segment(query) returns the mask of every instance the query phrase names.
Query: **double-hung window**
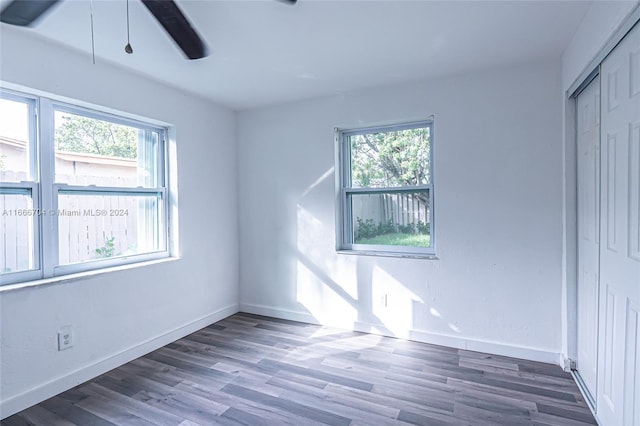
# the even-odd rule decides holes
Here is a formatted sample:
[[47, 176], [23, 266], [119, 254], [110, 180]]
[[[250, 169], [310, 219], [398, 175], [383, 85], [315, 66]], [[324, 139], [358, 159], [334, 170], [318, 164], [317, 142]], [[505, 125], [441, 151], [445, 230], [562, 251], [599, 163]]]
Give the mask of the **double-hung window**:
[[4, 283], [12, 276], [25, 280], [40, 278], [41, 260], [40, 240], [41, 230], [37, 213], [40, 209], [38, 157], [37, 143], [36, 98], [0, 92], [0, 167], [0, 280]]
[[337, 175], [337, 250], [345, 252], [407, 256], [435, 256], [433, 200], [434, 196], [433, 173], [433, 118], [423, 121], [381, 126], [350, 129], [336, 129]]
[[0, 243], [0, 279], [3, 284], [46, 278], [159, 258], [168, 256], [168, 230], [166, 128], [134, 119], [60, 102], [44, 97], [34, 97], [3, 91], [0, 96], [0, 214], [2, 235]]

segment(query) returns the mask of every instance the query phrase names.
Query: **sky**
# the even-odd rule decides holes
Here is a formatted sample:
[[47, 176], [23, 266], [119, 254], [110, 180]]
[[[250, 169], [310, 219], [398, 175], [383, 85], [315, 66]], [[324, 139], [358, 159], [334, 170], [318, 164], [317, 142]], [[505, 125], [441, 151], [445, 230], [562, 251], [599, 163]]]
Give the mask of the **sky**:
[[0, 99], [0, 135], [11, 138], [26, 141], [28, 138], [28, 107], [26, 104], [5, 99]]

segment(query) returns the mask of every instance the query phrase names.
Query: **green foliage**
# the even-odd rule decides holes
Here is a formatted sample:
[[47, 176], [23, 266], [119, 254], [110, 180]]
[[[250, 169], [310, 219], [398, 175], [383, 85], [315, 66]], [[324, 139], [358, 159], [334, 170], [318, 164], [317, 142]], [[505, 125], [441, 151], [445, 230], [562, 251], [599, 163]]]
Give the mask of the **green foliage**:
[[7, 157], [6, 154], [0, 154], [0, 171], [5, 170], [5, 162]]
[[378, 230], [378, 226], [376, 225], [372, 219], [363, 220], [359, 216], [356, 219], [358, 225], [357, 230], [357, 234], [356, 239], [363, 238], [370, 238], [375, 236], [379, 234]]
[[351, 146], [351, 159], [352, 185], [362, 187], [389, 187], [422, 185], [429, 182], [431, 138], [429, 127], [405, 130], [361, 135], [355, 135], [350, 138]]
[[115, 236], [110, 238], [105, 239], [105, 243], [103, 247], [95, 249], [97, 259], [98, 258], [107, 258], [119, 255], [121, 255], [116, 253], [115, 242]]
[[429, 223], [425, 223], [421, 221], [418, 221], [416, 228], [418, 232], [418, 233], [428, 235], [426, 234], [430, 234], [430, 225]]
[[[431, 140], [430, 127], [358, 135], [354, 135], [349, 138], [351, 154], [351, 186], [356, 187], [386, 187], [415, 186], [428, 184], [431, 180], [430, 172]], [[429, 225], [421, 221], [415, 224], [397, 224], [392, 220], [376, 223], [371, 219], [364, 219], [357, 217], [357, 222], [355, 239], [358, 243], [383, 236], [390, 235], [404, 235], [423, 239], [429, 235]], [[426, 205], [429, 201], [429, 193], [417, 191], [415, 198], [421, 205]], [[412, 243], [398, 245], [416, 245]], [[424, 240], [417, 246], [422, 246]]]
[[100, 120], [66, 113], [56, 113], [56, 120], [62, 120], [62, 124], [57, 125], [55, 138], [58, 151], [74, 152], [112, 156], [132, 159], [137, 158], [137, 147], [138, 133], [137, 129]]
[[413, 225], [411, 224], [407, 224], [405, 225], [398, 225], [398, 232], [404, 234], [413, 234], [415, 231], [415, 229]]
[[376, 235], [379, 235], [392, 233], [396, 232], [396, 226], [391, 219], [386, 222], [383, 222], [379, 223], [377, 227], [377, 231]]
[[[419, 221], [415, 224], [395, 224], [391, 219], [386, 222], [381, 222], [377, 224], [371, 219], [363, 219], [357, 216], [356, 221], [357, 224], [355, 236], [355, 242], [359, 244], [384, 244], [379, 242], [372, 243], [368, 241], [384, 241], [384, 238], [378, 238], [389, 235], [400, 235], [415, 236], [419, 239], [415, 241], [423, 241], [424, 237], [429, 238], [430, 230], [430, 224]], [[393, 245], [404, 245], [402, 244], [390, 244]], [[397, 239], [398, 237], [392, 237]]]
[[370, 238], [356, 239], [356, 244], [366, 244], [383, 245], [398, 246], [419, 247], [423, 247], [425, 248], [430, 247], [430, 235], [414, 234], [392, 233], [393, 234], [386, 234], [375, 236]]

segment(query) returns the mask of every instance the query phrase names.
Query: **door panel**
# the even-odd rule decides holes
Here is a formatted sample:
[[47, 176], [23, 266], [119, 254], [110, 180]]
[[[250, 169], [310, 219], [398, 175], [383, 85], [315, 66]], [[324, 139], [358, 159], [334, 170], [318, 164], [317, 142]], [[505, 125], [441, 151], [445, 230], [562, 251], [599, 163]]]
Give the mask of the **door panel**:
[[599, 270], [600, 196], [600, 122], [600, 81], [597, 77], [577, 97], [577, 145], [578, 157], [577, 161], [578, 173], [578, 272], [578, 307], [577, 318], [578, 328], [577, 343], [578, 347], [577, 362], [577, 370], [593, 401], [595, 400], [597, 379], [597, 348], [599, 280]]
[[627, 387], [625, 393], [624, 408], [625, 406], [624, 418], [629, 424], [640, 425], [640, 379], [638, 379], [640, 362], [640, 307], [628, 300], [626, 317], [627, 321], [626, 328], [627, 352], [625, 357], [626, 361], [626, 374], [636, 374], [628, 379]]
[[601, 119], [601, 139], [606, 145], [601, 157], [601, 230], [603, 243], [600, 247], [600, 286], [597, 412], [599, 420], [604, 424], [640, 425], [640, 365], [638, 345], [640, 292], [640, 166], [640, 27], [636, 26], [601, 64], [602, 79], [608, 83], [603, 86], [603, 99], [607, 100]]
[[[630, 226], [629, 256], [635, 260], [640, 262], [640, 120], [632, 125], [631, 134], [631, 139], [629, 148], [630, 196], [629, 210]], [[640, 63], [637, 67], [640, 68]], [[640, 82], [637, 84], [640, 86]]]

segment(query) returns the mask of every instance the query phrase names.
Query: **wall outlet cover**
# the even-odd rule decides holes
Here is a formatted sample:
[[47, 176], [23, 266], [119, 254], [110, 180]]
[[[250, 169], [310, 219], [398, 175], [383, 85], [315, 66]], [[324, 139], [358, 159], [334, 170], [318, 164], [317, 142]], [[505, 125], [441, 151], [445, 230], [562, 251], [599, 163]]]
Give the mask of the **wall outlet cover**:
[[58, 331], [58, 350], [60, 351], [68, 349], [72, 347], [74, 342], [73, 339], [73, 330], [71, 325], [61, 327]]

